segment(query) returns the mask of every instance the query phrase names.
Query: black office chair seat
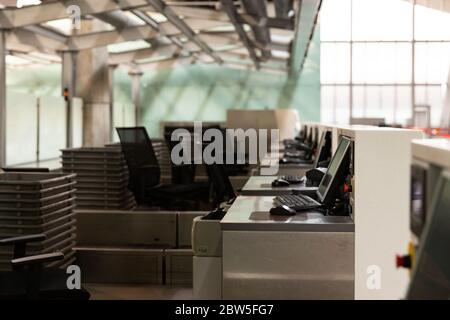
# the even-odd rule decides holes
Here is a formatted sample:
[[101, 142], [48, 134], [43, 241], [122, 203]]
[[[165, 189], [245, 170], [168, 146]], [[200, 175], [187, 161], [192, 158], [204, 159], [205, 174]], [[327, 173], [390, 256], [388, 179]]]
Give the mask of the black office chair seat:
[[[68, 275], [65, 270], [54, 268], [44, 268], [41, 272], [39, 295], [37, 299], [52, 300], [87, 300], [90, 298], [90, 294], [82, 288], [80, 289], [68, 290], [66, 283]], [[19, 271], [10, 271], [6, 272], [0, 272], [0, 300], [22, 299], [26, 299], [26, 281], [23, 272]]]

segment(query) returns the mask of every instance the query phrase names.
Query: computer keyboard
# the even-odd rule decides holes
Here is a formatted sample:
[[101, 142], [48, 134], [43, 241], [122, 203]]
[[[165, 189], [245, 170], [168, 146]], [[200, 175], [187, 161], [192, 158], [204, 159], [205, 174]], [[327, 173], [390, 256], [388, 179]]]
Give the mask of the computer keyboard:
[[286, 175], [284, 176], [280, 176], [279, 179], [282, 179], [287, 181], [291, 184], [296, 184], [301, 183], [305, 181], [305, 177], [301, 176]]
[[297, 211], [320, 208], [322, 205], [318, 202], [310, 197], [305, 195], [283, 195], [275, 197], [273, 201], [276, 206], [280, 206], [285, 205]]

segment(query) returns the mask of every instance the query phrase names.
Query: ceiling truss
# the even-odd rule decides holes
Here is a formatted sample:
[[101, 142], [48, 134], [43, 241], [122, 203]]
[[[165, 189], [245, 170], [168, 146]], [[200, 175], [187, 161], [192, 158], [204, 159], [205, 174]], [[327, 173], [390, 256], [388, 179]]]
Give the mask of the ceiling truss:
[[[291, 64], [294, 42], [298, 40], [299, 28], [304, 20], [316, 22], [317, 15], [310, 17], [302, 9], [302, 5], [313, 0], [241, 0], [193, 1], [147, 0], [81, 0], [59, 1], [49, 0], [37, 5], [19, 8], [9, 7], [0, 10], [0, 28], [6, 35], [8, 53], [35, 62], [46, 61], [53, 63], [60, 61], [60, 52], [86, 50], [130, 41], [143, 40], [148, 43], [148, 47], [122, 52], [110, 53], [109, 62], [114, 65], [125, 65], [145, 69], [156, 64], [168, 65], [178, 60], [182, 63], [195, 63], [199, 62], [241, 66], [258, 70], [287, 72]], [[103, 31], [89, 32], [62, 32], [46, 22], [70, 18], [67, 9], [71, 4], [79, 7], [83, 19], [95, 19], [101, 21], [106, 27]], [[33, 56], [35, 52], [42, 53], [39, 57]], [[306, 56], [307, 46], [301, 53]], [[309, 39], [309, 34], [304, 36]]]

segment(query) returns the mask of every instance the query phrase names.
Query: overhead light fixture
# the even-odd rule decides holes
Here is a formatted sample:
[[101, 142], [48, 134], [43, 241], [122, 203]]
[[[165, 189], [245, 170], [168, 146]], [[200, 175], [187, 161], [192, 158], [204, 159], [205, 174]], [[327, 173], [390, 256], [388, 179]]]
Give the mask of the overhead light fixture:
[[42, 3], [41, 2], [40, 0], [17, 0], [17, 4], [15, 5], [19, 8], [22, 8], [24, 6], [38, 5]]

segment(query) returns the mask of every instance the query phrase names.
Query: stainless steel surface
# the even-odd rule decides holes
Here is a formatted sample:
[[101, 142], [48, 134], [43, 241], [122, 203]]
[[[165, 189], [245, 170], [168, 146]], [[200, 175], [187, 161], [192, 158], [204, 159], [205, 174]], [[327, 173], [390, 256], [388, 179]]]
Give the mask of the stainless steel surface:
[[260, 231], [256, 232], [240, 231], [223, 231], [223, 299], [354, 299], [354, 234], [350, 232], [284, 232]]
[[286, 187], [272, 187], [271, 183], [280, 176], [251, 176], [245, 185], [242, 189], [240, 194], [244, 196], [273, 196], [291, 194], [293, 190], [298, 191], [305, 191], [312, 192], [318, 189], [316, 187], [306, 186], [305, 182], [297, 184], [292, 184]]
[[103, 247], [84, 247], [76, 246], [77, 258], [77, 263], [81, 269], [83, 283], [139, 283], [162, 284], [163, 280], [162, 274], [163, 266], [163, 257], [164, 253], [162, 249], [111, 248]]
[[278, 168], [278, 175], [298, 175], [302, 176], [305, 175], [308, 170], [312, 169], [312, 165], [300, 164], [280, 164]]
[[256, 197], [240, 196], [235, 201], [225, 216], [220, 222], [222, 230], [237, 230], [260, 231], [292, 231], [315, 232], [354, 232], [354, 224], [350, 217], [346, 216], [325, 216], [319, 212], [309, 211], [298, 214], [294, 216], [272, 216], [268, 213], [273, 204], [273, 197]]
[[164, 255], [165, 253], [165, 268], [166, 284], [174, 286], [192, 286], [193, 262], [193, 253], [191, 249], [166, 249]]
[[193, 256], [193, 293], [195, 299], [216, 300], [222, 299], [222, 257], [205, 257]]
[[156, 246], [164, 248], [175, 248], [177, 244], [177, 238], [176, 212], [125, 211], [103, 210], [77, 210], [78, 244], [93, 246], [97, 245], [120, 246]]

